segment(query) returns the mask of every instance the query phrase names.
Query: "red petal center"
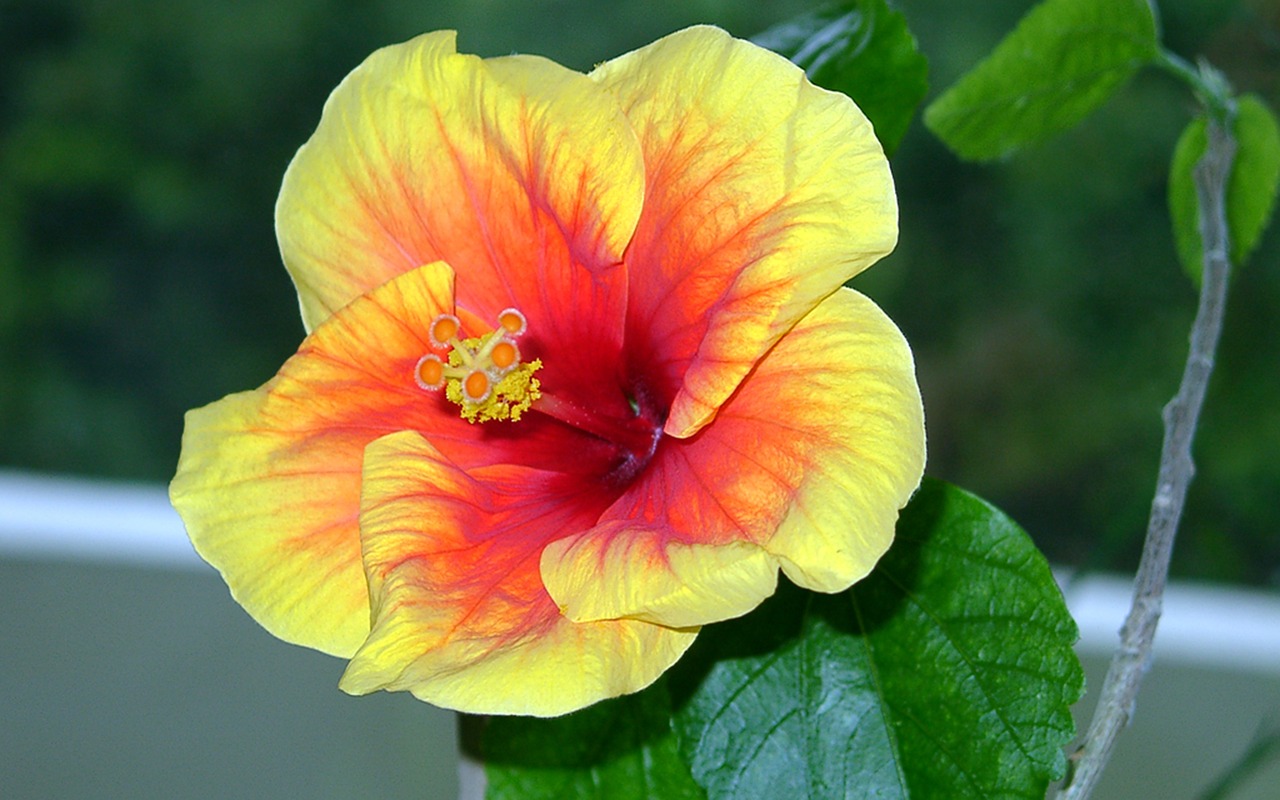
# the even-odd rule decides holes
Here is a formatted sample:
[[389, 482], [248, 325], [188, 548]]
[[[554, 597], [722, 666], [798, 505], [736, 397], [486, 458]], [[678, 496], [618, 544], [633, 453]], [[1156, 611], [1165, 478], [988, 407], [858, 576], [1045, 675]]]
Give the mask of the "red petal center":
[[662, 436], [665, 415], [652, 400], [648, 392], [641, 390], [627, 395], [632, 414], [623, 418], [544, 391], [531, 408], [585, 433], [608, 442], [616, 449], [617, 455], [606, 474], [602, 476], [606, 483], [616, 486], [626, 485], [641, 473], [654, 456]]

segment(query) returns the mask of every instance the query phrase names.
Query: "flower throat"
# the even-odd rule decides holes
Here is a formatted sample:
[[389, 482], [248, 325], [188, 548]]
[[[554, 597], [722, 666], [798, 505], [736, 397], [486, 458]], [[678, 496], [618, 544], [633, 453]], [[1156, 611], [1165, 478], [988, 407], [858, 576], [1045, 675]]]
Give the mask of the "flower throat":
[[544, 392], [534, 373], [543, 366], [539, 359], [523, 363], [517, 341], [528, 329], [527, 318], [514, 307], [499, 312], [495, 329], [477, 337], [458, 339], [462, 324], [454, 314], [439, 314], [430, 324], [427, 337], [434, 351], [417, 360], [413, 376], [418, 386], [432, 392], [443, 391], [449, 401], [460, 407], [460, 416], [472, 423], [502, 420], [517, 422], [530, 408], [614, 445], [618, 458], [605, 478], [611, 483], [626, 484], [641, 472], [652, 458], [661, 439], [665, 415], [657, 411], [647, 391], [635, 390], [626, 395], [631, 414], [625, 418], [617, 418], [576, 402]]

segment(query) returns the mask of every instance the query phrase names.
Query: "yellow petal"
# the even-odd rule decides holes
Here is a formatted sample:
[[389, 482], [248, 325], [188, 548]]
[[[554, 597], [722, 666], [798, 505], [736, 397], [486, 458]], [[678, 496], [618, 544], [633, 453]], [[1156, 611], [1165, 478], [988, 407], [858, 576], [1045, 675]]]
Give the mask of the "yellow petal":
[[441, 418], [466, 426], [452, 414], [442, 415], [413, 383], [414, 364], [428, 350], [426, 326], [435, 315], [452, 309], [452, 271], [441, 263], [408, 273], [350, 304], [317, 328], [271, 382], [257, 390], [237, 394], [188, 413], [177, 473], [170, 487], [171, 498], [198, 553], [221, 572], [238, 602], [267, 629], [282, 639], [346, 657], [355, 651], [369, 630], [369, 604], [360, 555], [358, 524], [362, 454], [367, 443], [387, 432], [412, 427], [431, 430]]
[[511, 465], [461, 471], [417, 433], [409, 431], [380, 438], [367, 448], [361, 529], [374, 618], [373, 630], [343, 675], [342, 689], [355, 694], [381, 689], [406, 690], [433, 704], [473, 713], [559, 715], [616, 695], [637, 691], [652, 682], [691, 645], [696, 633], [633, 621], [608, 621], [576, 624], [563, 617], [544, 589], [538, 571], [539, 553], [546, 542], [565, 531], [590, 525], [603, 506], [595, 486], [558, 473]]
[[548, 590], [560, 603], [566, 617], [580, 623], [624, 618], [677, 627], [693, 627], [745, 614], [776, 590], [778, 563], [753, 541], [734, 541], [713, 545], [682, 543], [670, 528], [613, 520], [582, 533], [551, 543], [542, 553], [541, 568]]
[[631, 618], [678, 626], [700, 625], [745, 613], [773, 592], [778, 567], [799, 585], [825, 592], [841, 591], [867, 574], [891, 543], [898, 512], [920, 481], [924, 459], [923, 412], [909, 348], [897, 328], [871, 301], [844, 288], [816, 307], [771, 349], [711, 422], [692, 438], [664, 440], [644, 475], [604, 514], [598, 527], [551, 543], [544, 552], [540, 566], [547, 589], [572, 620]]
[[839, 592], [866, 575], [891, 544], [899, 510], [906, 504], [922, 478], [926, 456], [923, 408], [909, 346], [893, 322], [870, 299], [844, 288], [813, 311], [765, 359], [773, 364], [748, 380], [760, 384], [733, 401], [737, 418], [762, 424], [773, 415], [776, 429], [791, 428], [792, 451], [804, 461], [804, 478], [767, 546], [792, 582], [822, 592]]
[[813, 87], [798, 68], [780, 56], [708, 26], [684, 30], [600, 66], [591, 76], [617, 98], [640, 139], [647, 171], [646, 205], [626, 260], [631, 274], [627, 336], [653, 355], [656, 378], [674, 399], [665, 430], [671, 436], [688, 437], [706, 423], [765, 351], [799, 319], [846, 280], [892, 250], [897, 237], [897, 207], [889, 167], [869, 122], [846, 96]]
[[402, 272], [436, 260], [448, 261], [458, 274], [457, 304], [488, 319], [507, 306], [519, 306], [535, 329], [545, 330], [556, 320], [569, 324], [577, 311], [619, 331], [625, 276], [616, 266], [636, 225], [643, 193], [643, 171], [636, 141], [617, 105], [588, 78], [540, 58], [521, 56], [489, 60], [456, 53], [454, 32], [436, 32], [376, 52], [334, 89], [315, 134], [297, 153], [286, 174], [276, 209], [277, 231], [284, 259], [298, 289], [305, 322], [309, 328], [360, 294]]

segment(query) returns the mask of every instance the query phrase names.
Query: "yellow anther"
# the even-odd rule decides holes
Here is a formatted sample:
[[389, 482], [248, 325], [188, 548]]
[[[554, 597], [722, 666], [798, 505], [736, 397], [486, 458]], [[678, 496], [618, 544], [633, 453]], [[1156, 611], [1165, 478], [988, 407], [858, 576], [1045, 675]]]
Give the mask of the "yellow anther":
[[464, 389], [460, 380], [449, 380], [445, 388], [446, 398], [460, 406], [462, 417], [472, 423], [500, 420], [518, 421], [541, 395], [539, 380], [532, 376], [543, 365], [539, 359], [534, 361], [520, 364], [494, 383], [487, 398], [479, 402], [468, 401], [464, 396]]
[[519, 350], [513, 342], [502, 338], [493, 348], [490, 354], [490, 359], [495, 367], [503, 373], [519, 364]]
[[443, 387], [446, 379], [445, 370], [445, 365], [439, 357], [432, 354], [428, 354], [422, 357], [418, 362], [415, 369], [415, 378], [417, 383], [421, 388], [429, 390], [437, 390]]
[[489, 397], [491, 381], [484, 371], [476, 370], [469, 373], [462, 382], [465, 400], [470, 403], [480, 403]]
[[440, 348], [447, 347], [458, 333], [460, 328], [460, 320], [452, 314], [440, 314], [432, 321], [428, 331], [432, 344]]
[[472, 423], [503, 419], [517, 421], [540, 395], [540, 382], [532, 376], [541, 366], [540, 360], [522, 364], [520, 351], [513, 339], [525, 332], [527, 325], [524, 315], [513, 307], [498, 314], [498, 328], [481, 336], [459, 341], [460, 321], [453, 315], [441, 314], [432, 321], [428, 331], [432, 344], [439, 347], [450, 347], [446, 360], [434, 354], [425, 355], [416, 363], [414, 377], [420, 388], [433, 391], [444, 389], [446, 398], [461, 407], [461, 416]]
[[522, 335], [527, 330], [527, 320], [523, 314], [518, 310], [514, 308], [507, 308], [498, 314], [498, 323], [501, 328], [505, 330], [508, 335], [515, 337]]

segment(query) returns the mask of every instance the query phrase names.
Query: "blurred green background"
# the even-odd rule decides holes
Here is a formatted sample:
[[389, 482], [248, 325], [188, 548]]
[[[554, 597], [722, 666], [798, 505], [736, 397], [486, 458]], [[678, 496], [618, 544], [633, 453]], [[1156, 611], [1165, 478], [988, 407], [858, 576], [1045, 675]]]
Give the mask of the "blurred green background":
[[[271, 211], [284, 166], [314, 127], [327, 92], [371, 50], [430, 29], [457, 27], [462, 50], [488, 55], [534, 51], [581, 69], [693, 22], [713, 22], [746, 37], [809, 6], [803, 2], [600, 2], [484, 0], [0, 0], [0, 467], [165, 482], [176, 463], [183, 410], [265, 382], [303, 336], [294, 296], [275, 247]], [[1153, 484], [1161, 431], [1159, 409], [1177, 387], [1195, 295], [1177, 265], [1165, 204], [1167, 166], [1175, 140], [1195, 107], [1180, 85], [1150, 69], [1084, 125], [1044, 146], [993, 166], [961, 165], [917, 121], [893, 161], [903, 216], [899, 251], [855, 282], [896, 318], [915, 348], [928, 413], [931, 473], [970, 488], [1011, 512], [1057, 563], [1128, 570], [1135, 564]], [[1199, 467], [1173, 568], [1180, 576], [1279, 584], [1280, 346], [1273, 319], [1280, 304], [1279, 239], [1273, 229], [1235, 281], [1221, 354], [1196, 450]], [[1168, 0], [1162, 4], [1167, 45], [1187, 58], [1204, 54], [1236, 83], [1280, 108], [1280, 10], [1274, 0]], [[983, 56], [1032, 4], [1027, 0], [963, 4], [934, 0], [900, 0], [931, 66], [932, 95]]]

